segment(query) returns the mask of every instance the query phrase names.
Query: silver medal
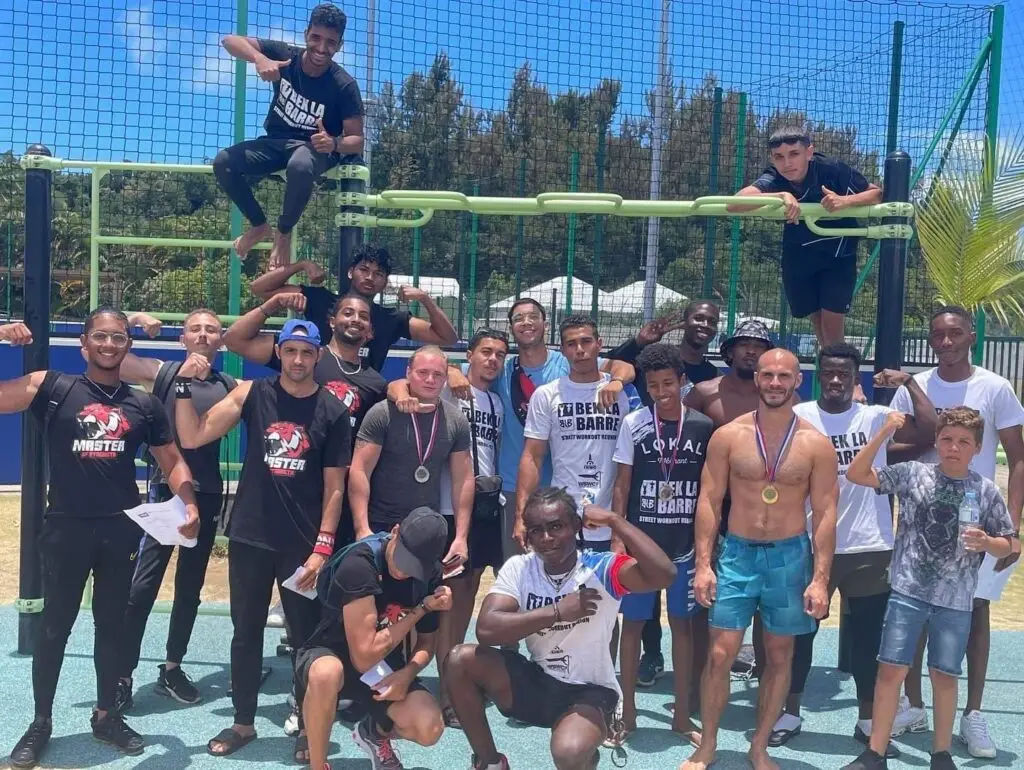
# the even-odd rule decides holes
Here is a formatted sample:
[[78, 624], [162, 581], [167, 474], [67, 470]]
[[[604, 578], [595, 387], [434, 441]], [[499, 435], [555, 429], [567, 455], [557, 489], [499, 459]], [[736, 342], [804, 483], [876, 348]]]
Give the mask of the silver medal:
[[421, 484], [426, 483], [430, 478], [430, 472], [424, 465], [420, 465], [415, 469], [414, 476], [415, 481]]

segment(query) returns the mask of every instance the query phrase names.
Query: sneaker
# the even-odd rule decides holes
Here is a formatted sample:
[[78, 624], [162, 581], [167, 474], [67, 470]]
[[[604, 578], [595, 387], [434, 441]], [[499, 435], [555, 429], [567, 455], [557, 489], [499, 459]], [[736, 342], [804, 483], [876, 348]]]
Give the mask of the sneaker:
[[[872, 729], [872, 720], [858, 720], [855, 727], [854, 738], [866, 746], [869, 746]], [[898, 758], [901, 754], [900, 750], [890, 741], [886, 745], [885, 756], [886, 759], [893, 759]]]
[[269, 610], [266, 627], [271, 628], [285, 628], [285, 621], [283, 608], [280, 602], [278, 602]]
[[873, 751], [869, 748], [863, 752], [851, 763], [844, 766], [841, 770], [887, 770], [887, 762], [886, 758], [881, 756]]
[[894, 720], [892, 731], [893, 736], [901, 735], [905, 732], [916, 733], [921, 733], [929, 731], [929, 724], [926, 710], [921, 707], [912, 707], [907, 696], [901, 696], [896, 716]]
[[22, 770], [35, 767], [50, 739], [52, 730], [52, 723], [49, 718], [37, 717], [30, 725], [27, 730], [15, 746], [10, 756], [10, 767]]
[[943, 751], [931, 754], [930, 766], [930, 770], [958, 770], [949, 751]]
[[636, 684], [640, 687], [652, 687], [660, 676], [664, 673], [664, 657], [659, 653], [655, 654], [644, 654], [641, 658], [639, 665]]
[[94, 711], [90, 721], [93, 735], [98, 740], [113, 746], [128, 755], [137, 755], [143, 752], [145, 745], [144, 740], [141, 735], [129, 727], [120, 713], [112, 710], [104, 718], [99, 719]]
[[119, 713], [124, 714], [133, 708], [134, 704], [133, 699], [133, 683], [131, 679], [127, 680], [119, 679], [118, 682], [114, 700], [113, 710]]
[[284, 724], [284, 731], [287, 736], [294, 737], [298, 735], [300, 731], [300, 714], [299, 709], [292, 695], [291, 710]]
[[470, 770], [510, 770], [509, 762], [506, 756], [499, 754], [499, 762], [485, 765], [478, 762], [475, 753], [471, 760], [471, 766]]
[[371, 760], [371, 770], [405, 770], [391, 743], [390, 739], [379, 734], [371, 718], [367, 716], [357, 724], [352, 734], [354, 742], [369, 755]]
[[967, 746], [967, 750], [970, 755], [977, 758], [995, 758], [997, 754], [997, 748], [989, 733], [986, 721], [980, 712], [972, 710], [961, 716], [959, 733], [957, 737]]
[[200, 693], [189, 676], [178, 666], [167, 670], [166, 664], [160, 664], [158, 679], [155, 690], [158, 694], [168, 696], [182, 704], [197, 704], [200, 700]]

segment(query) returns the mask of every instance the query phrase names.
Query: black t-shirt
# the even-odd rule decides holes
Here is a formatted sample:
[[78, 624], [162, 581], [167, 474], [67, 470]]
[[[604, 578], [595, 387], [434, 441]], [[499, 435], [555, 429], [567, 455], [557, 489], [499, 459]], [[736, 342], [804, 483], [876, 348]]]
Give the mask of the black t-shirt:
[[[327, 647], [344, 659], [348, 658], [348, 644], [342, 620], [337, 609], [363, 597], [371, 596], [375, 598], [378, 620], [376, 629], [381, 630], [398, 621], [441, 584], [438, 575], [426, 586], [414, 580], [395, 580], [385, 566], [382, 572], [378, 571], [372, 549], [368, 544], [361, 543], [352, 547], [337, 566], [333, 576], [322, 618], [318, 628], [306, 643], [306, 647]], [[438, 631], [439, 619], [437, 612], [430, 612], [418, 621], [415, 627], [418, 634], [430, 634]]]
[[[368, 344], [364, 356], [371, 367], [379, 372], [382, 368], [392, 345], [401, 338], [411, 338], [410, 325], [411, 314], [406, 310], [396, 307], [386, 307], [371, 302], [371, 323], [373, 331], [373, 337]], [[332, 330], [329, 321], [330, 313], [338, 299], [337, 295], [323, 287], [302, 285], [301, 290], [307, 301], [305, 318], [318, 326], [323, 340], [331, 338]]]
[[682, 434], [677, 448], [678, 421], [662, 421], [660, 432], [665, 446], [661, 455], [666, 461], [675, 454], [676, 463], [669, 474], [668, 481], [671, 496], [664, 500], [661, 495], [666, 485], [657, 449], [653, 410], [649, 407], [633, 412], [625, 418], [615, 453], [616, 462], [632, 465], [631, 483], [627, 505], [627, 519], [655, 541], [673, 559], [682, 557], [693, 551], [695, 512], [700, 489], [700, 481], [713, 424], [710, 418], [693, 409], [685, 409]]
[[[102, 388], [81, 375], [62, 375], [73, 383], [46, 427], [49, 466], [48, 515], [62, 515], [86, 518], [114, 515], [141, 503], [136, 480], [135, 458], [142, 443], [158, 448], [172, 443], [173, 437], [164, 407], [155, 396], [122, 383], [116, 390]], [[48, 371], [30, 407], [33, 414], [41, 420], [45, 419], [54, 385], [61, 373]]]
[[255, 379], [242, 407], [242, 418], [247, 430], [247, 443], [242, 472], [227, 533], [230, 538], [250, 545], [304, 558], [314, 547], [321, 520], [324, 484], [322, 471], [326, 467], [347, 467], [350, 463], [352, 446], [350, 422], [347, 411], [339, 400], [322, 388], [306, 398], [296, 398], [283, 389], [278, 377]]
[[[169, 381], [169, 387], [163, 401], [175, 440], [192, 474], [195, 491], [218, 493], [224, 489], [220, 468], [220, 455], [221, 439], [216, 440], [196, 449], [181, 448], [176, 429], [175, 416], [175, 406], [176, 400], [173, 382]], [[229, 389], [227, 381], [219, 371], [211, 370], [209, 377], [205, 380], [193, 379], [191, 388], [192, 401], [197, 413], [201, 417], [217, 403], [227, 396]], [[160, 470], [157, 466], [151, 479], [154, 484], [165, 483]], [[166, 361], [161, 364], [160, 372], [166, 367], [180, 367], [181, 362], [173, 361]], [[157, 380], [161, 379], [158, 372]]]
[[[720, 375], [719, 371], [706, 357], [702, 357], [700, 363], [694, 364], [684, 361], [684, 365], [687, 382], [694, 385], [698, 383], [716, 378]], [[635, 365], [637, 357], [642, 349], [633, 337], [605, 354], [606, 358], [623, 361]], [[646, 387], [642, 372], [637, 368], [634, 384], [642, 402], [646, 407], [652, 403]]]
[[[790, 192], [800, 203], [820, 203], [823, 196], [821, 189], [823, 185], [841, 196], [865, 192], [870, 185], [862, 174], [841, 161], [814, 152], [808, 167], [807, 176], [801, 185], [795, 186], [770, 165], [752, 185], [764, 193]], [[785, 224], [783, 236], [783, 257], [790, 259], [805, 258], [810, 255], [822, 258], [846, 257], [855, 258], [857, 246], [859, 239], [826, 237], [812, 233], [802, 219], [797, 225]], [[835, 228], [853, 228], [859, 226], [856, 219], [849, 218], [834, 220], [821, 220], [818, 224], [822, 229]]]
[[317, 130], [317, 120], [322, 118], [325, 129], [333, 136], [341, 136], [343, 120], [363, 115], [363, 107], [358, 85], [346, 70], [332, 61], [326, 71], [318, 77], [309, 76], [302, 71], [302, 49], [282, 42], [260, 39], [259, 44], [261, 52], [270, 59], [279, 61], [290, 60], [289, 65], [280, 70], [280, 79], [273, 83], [273, 96], [264, 125], [268, 137], [308, 141]]

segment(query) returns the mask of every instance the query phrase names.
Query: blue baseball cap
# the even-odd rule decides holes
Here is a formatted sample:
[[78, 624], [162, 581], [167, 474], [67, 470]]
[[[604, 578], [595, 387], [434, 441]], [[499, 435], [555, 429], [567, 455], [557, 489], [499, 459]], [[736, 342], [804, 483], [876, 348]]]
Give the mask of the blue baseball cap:
[[310, 344], [317, 348], [321, 347], [321, 340], [319, 330], [315, 323], [302, 319], [291, 319], [286, 321], [279, 335], [278, 340], [279, 345], [283, 344], [289, 341], [298, 341]]

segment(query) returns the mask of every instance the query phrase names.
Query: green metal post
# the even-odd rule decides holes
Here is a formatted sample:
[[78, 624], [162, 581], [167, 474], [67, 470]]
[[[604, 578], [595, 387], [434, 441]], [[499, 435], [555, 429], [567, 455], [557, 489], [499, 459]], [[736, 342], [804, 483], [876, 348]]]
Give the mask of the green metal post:
[[8, 220], [7, 227], [7, 271], [6, 294], [6, 315], [9, 320], [11, 316], [12, 290], [12, 260], [13, 256], [12, 227], [12, 222]]
[[465, 224], [466, 214], [460, 213], [458, 217], [459, 261], [458, 268], [458, 281], [460, 289], [460, 295], [458, 303], [457, 318], [456, 328], [461, 339], [463, 336], [465, 303], [462, 288], [465, 284], [465, 263], [467, 247], [467, 237]]
[[[603, 251], [603, 241], [605, 217], [598, 214], [595, 219], [594, 247], [592, 275], [593, 279], [593, 285], [591, 305], [591, 316], [596, 319], [598, 315], [598, 301], [601, 279], [601, 262]], [[604, 192], [604, 182], [607, 124], [602, 124], [599, 128], [597, 147], [595, 156], [596, 170], [596, 192]]]
[[889, 98], [887, 130], [886, 155], [897, 150], [899, 113], [903, 44], [905, 23], [901, 21], [895, 21], [893, 26], [892, 47], [893, 45], [890, 75]]
[[[418, 288], [419, 284], [421, 261], [421, 232], [420, 228], [413, 228], [413, 235], [412, 272], [412, 280], [413, 286]], [[411, 312], [413, 316], [418, 316], [419, 310], [419, 302], [414, 302], [411, 308]]]
[[[740, 236], [741, 226], [739, 218], [733, 217], [731, 221], [730, 264], [728, 295], [728, 307], [727, 334], [732, 334], [734, 329], [737, 310], [737, 298], [738, 280], [740, 268]], [[734, 189], [738, 189], [743, 185], [745, 170], [747, 94], [743, 91], [739, 95], [736, 136], [734, 172]]]
[[[567, 253], [565, 305], [567, 314], [572, 314], [574, 264], [575, 258], [576, 236], [576, 214], [568, 214], [568, 232]], [[569, 192], [576, 192], [578, 188], [579, 150], [574, 150], [571, 157]]]
[[[708, 187], [708, 195], [718, 195], [718, 181], [720, 150], [723, 94], [723, 89], [717, 86], [714, 91], [714, 95], [710, 139], [710, 163]], [[713, 292], [715, 252], [717, 224], [717, 219], [713, 217], [707, 217], [705, 225], [705, 251], [704, 274], [702, 288], [702, 296], [706, 298], [711, 297]]]
[[948, 159], [955, 145], [963, 121], [969, 108], [978, 84], [983, 73], [983, 69], [977, 69], [973, 74], [969, 87], [956, 118], [950, 131], [949, 137], [941, 155], [934, 174], [931, 179], [929, 191], [926, 197], [926, 201], [930, 196], [931, 192], [941, 177]]
[[90, 224], [90, 310], [97, 308], [99, 304], [99, 241], [97, 237], [101, 230], [100, 208], [101, 204], [100, 197], [101, 184], [102, 180], [109, 172], [103, 169], [93, 169], [91, 177]]
[[[515, 284], [515, 297], [519, 298], [521, 292], [522, 280], [524, 245], [525, 247], [525, 219], [522, 215], [516, 218], [516, 247]], [[518, 179], [518, 197], [525, 197], [526, 158], [525, 156], [520, 159]]]
[[[476, 294], [478, 248], [479, 214], [473, 212], [471, 219], [469, 281], [467, 337], [471, 335], [475, 326]], [[480, 186], [478, 182], [473, 185], [473, 196], [480, 196]]]
[[212, 249], [204, 249], [203, 254], [204, 258], [203, 265], [204, 297], [204, 305], [209, 308], [214, 308], [213, 287], [213, 278], [212, 263], [215, 258]]

